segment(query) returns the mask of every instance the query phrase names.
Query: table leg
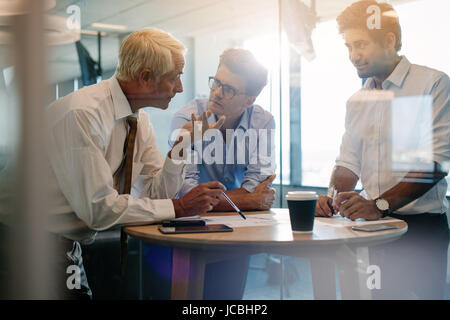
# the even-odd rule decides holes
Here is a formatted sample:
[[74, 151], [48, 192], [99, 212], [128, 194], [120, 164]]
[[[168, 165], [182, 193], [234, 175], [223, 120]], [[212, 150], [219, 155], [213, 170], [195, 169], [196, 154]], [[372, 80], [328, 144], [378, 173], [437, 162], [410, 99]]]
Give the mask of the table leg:
[[205, 269], [205, 260], [203, 255], [193, 250], [186, 249], [174, 248], [173, 251], [172, 274], [172, 284], [171, 299], [176, 300], [183, 300], [190, 299], [201, 300], [203, 297], [204, 277]]
[[357, 247], [356, 250], [358, 260], [359, 268], [362, 272], [359, 273], [360, 299], [371, 300], [372, 298], [371, 289], [369, 289], [368, 280], [369, 277], [368, 268], [370, 264], [369, 255], [369, 251], [368, 247]]
[[336, 288], [335, 267], [334, 260], [330, 258], [326, 258], [322, 256], [316, 256], [310, 258], [311, 271], [312, 279], [313, 286], [314, 298], [320, 300], [336, 300]]
[[138, 272], [138, 282], [139, 280], [138, 287], [138, 298], [139, 300], [143, 300], [143, 254], [142, 245], [143, 245], [141, 240], [138, 241], [139, 245], [139, 253]]
[[284, 295], [285, 279], [285, 271], [283, 259], [283, 255], [280, 255], [281, 278], [280, 281], [280, 300], [282, 300], [284, 299]]
[[368, 276], [367, 272], [367, 268], [369, 264], [369, 260], [367, 248], [361, 247], [356, 248], [353, 250], [347, 246], [342, 246], [336, 253], [341, 291], [342, 299], [371, 299], [371, 293], [367, 286], [367, 280]]

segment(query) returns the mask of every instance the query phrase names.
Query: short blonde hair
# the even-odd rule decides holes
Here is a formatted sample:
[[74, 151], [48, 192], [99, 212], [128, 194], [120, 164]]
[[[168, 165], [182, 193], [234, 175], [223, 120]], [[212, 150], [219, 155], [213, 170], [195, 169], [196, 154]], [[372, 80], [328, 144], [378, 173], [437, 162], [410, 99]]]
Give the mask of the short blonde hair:
[[161, 30], [155, 29], [146, 29], [134, 32], [128, 36], [121, 44], [119, 51], [119, 64], [116, 70], [115, 75], [118, 80], [125, 81], [135, 80], [139, 73], [146, 68], [150, 69], [154, 78], [159, 81], [160, 77], [174, 69], [172, 55], [177, 54], [184, 55], [186, 51], [185, 46], [171, 35]]

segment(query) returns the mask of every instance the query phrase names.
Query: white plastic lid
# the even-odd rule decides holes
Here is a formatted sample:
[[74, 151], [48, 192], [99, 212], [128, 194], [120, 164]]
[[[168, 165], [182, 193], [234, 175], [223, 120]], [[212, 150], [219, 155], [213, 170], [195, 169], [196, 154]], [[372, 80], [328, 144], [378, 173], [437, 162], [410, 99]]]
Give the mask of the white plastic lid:
[[314, 191], [290, 191], [286, 196], [286, 200], [316, 200], [318, 197], [317, 193]]

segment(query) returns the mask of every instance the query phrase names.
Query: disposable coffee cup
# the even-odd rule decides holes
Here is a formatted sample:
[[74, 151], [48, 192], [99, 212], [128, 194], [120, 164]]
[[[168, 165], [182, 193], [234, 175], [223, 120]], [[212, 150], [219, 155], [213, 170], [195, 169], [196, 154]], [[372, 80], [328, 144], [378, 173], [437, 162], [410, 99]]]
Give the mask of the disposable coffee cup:
[[316, 203], [318, 196], [316, 192], [310, 191], [293, 191], [286, 194], [286, 199], [288, 204], [291, 226], [293, 232], [298, 233], [311, 233], [313, 229]]

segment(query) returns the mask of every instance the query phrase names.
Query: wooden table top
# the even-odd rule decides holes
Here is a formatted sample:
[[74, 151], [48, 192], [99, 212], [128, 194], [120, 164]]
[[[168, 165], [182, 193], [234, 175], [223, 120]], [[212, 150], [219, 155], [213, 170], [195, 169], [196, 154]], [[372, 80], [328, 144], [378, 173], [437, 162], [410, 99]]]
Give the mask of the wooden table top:
[[[264, 226], [234, 227], [232, 232], [179, 234], [162, 234], [158, 229], [159, 225], [131, 226], [125, 228], [126, 233], [130, 236], [147, 242], [168, 245], [174, 247], [187, 247], [199, 249], [204, 249], [208, 247], [253, 247], [257, 246], [278, 247], [285, 247], [310, 246], [336, 244], [370, 243], [384, 240], [388, 241], [399, 237], [407, 231], [407, 224], [403, 221], [374, 221], [369, 223], [383, 223], [397, 225], [397, 229], [374, 232], [353, 231], [350, 227], [363, 223], [353, 222], [343, 223], [342, 218], [338, 217], [329, 218], [315, 217], [313, 233], [292, 233], [288, 209], [274, 209], [267, 211], [245, 212], [246, 215], [259, 214], [267, 214], [276, 221], [276, 225]], [[204, 216], [213, 216], [238, 215], [234, 212], [213, 212]]]

